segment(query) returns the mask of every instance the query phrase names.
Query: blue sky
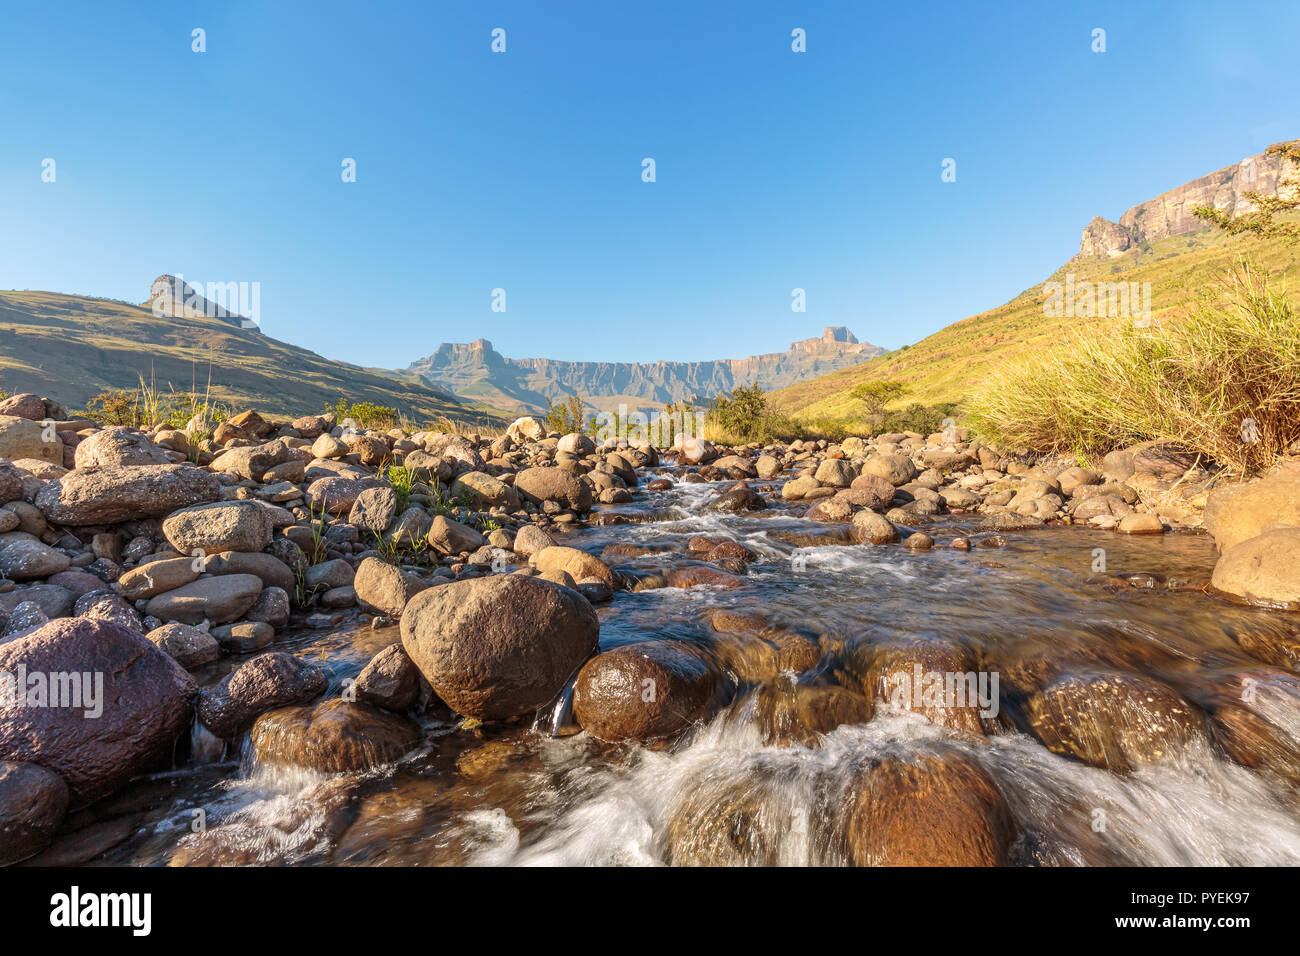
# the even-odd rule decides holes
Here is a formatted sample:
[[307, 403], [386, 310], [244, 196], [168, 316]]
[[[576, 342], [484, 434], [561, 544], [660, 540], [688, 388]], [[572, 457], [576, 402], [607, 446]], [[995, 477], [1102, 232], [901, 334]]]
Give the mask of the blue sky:
[[[1294, 73], [1300, 6], [1294, 3], [705, 3], [433, 2], [413, 3], [7, 3], [0, 15], [0, 288], [41, 289], [142, 301], [155, 275], [176, 271], [195, 281], [259, 281], [265, 333], [357, 364], [402, 367], [444, 342], [488, 337], [505, 356], [617, 361], [696, 360], [768, 352], [837, 324], [887, 348], [908, 343], [1036, 285], [1077, 250], [1080, 231], [1094, 214], [1115, 219], [1129, 206], [1300, 133]], [[807, 312], [790, 311], [792, 288], [806, 289]], [[357, 182], [341, 182], [343, 158], [357, 160]], [[491, 52], [491, 30], [506, 29], [506, 53]], [[793, 28], [806, 30], [807, 53], [791, 52]], [[943, 159], [956, 159], [956, 183], [941, 182]], [[193, 28], [205, 29], [207, 53], [191, 51]], [[655, 159], [657, 182], [642, 182], [642, 158]], [[1096, 27], [1106, 29], [1107, 53], [1090, 50]], [[506, 289], [506, 312], [491, 311], [493, 288]], [[56, 160], [56, 182], [40, 181], [44, 158]]]

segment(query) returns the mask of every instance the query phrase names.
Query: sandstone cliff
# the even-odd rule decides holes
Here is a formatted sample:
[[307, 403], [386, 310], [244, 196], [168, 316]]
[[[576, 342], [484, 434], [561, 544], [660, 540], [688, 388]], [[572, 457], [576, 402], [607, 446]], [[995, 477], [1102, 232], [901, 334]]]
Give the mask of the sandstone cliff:
[[1117, 223], [1096, 216], [1083, 231], [1079, 257], [1116, 257], [1142, 244], [1207, 228], [1207, 224], [1193, 216], [1193, 208], [1206, 204], [1239, 216], [1255, 208], [1244, 194], [1251, 192], [1267, 195], [1277, 195], [1279, 181], [1295, 177], [1295, 172], [1280, 156], [1259, 154], [1184, 184], [1153, 199], [1130, 208]]

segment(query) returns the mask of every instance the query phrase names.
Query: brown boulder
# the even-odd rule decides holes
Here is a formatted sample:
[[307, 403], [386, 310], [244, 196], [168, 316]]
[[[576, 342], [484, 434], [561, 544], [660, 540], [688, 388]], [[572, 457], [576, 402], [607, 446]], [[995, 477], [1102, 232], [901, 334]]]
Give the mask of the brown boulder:
[[533, 712], [553, 699], [585, 659], [596, 649], [599, 625], [590, 604], [575, 591], [533, 577], [511, 574], [459, 581], [415, 594], [401, 616], [402, 646], [438, 695], [456, 713], [483, 719], [499, 719]]
[[229, 739], [235, 737], [250, 727], [259, 715], [273, 709], [309, 702], [323, 693], [329, 684], [325, 672], [318, 666], [282, 652], [259, 654], [234, 670], [212, 688], [203, 692], [198, 703], [198, 718], [216, 736]]
[[255, 758], [262, 763], [296, 765], [327, 773], [358, 771], [395, 761], [418, 746], [421, 740], [421, 729], [414, 722], [367, 705], [334, 699], [311, 706], [282, 708], [262, 714], [253, 725], [251, 737]]
[[164, 516], [191, 505], [216, 500], [221, 492], [216, 475], [190, 465], [157, 465], [105, 468], [90, 472], [75, 471], [45, 485], [37, 494], [34, 503], [51, 523], [67, 526], [99, 525]]

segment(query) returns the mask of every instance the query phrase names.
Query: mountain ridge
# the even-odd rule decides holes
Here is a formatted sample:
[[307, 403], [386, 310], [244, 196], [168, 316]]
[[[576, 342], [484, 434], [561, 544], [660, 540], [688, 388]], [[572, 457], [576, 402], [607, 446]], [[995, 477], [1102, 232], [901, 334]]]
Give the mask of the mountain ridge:
[[739, 358], [683, 362], [664, 360], [648, 362], [587, 362], [540, 358], [508, 359], [496, 351], [489, 340], [481, 338], [469, 343], [443, 343], [432, 353], [398, 372], [404, 377], [413, 375], [432, 385], [445, 388], [463, 400], [477, 401], [517, 413], [545, 411], [547, 401], [562, 401], [575, 394], [593, 409], [614, 409], [620, 404], [644, 408], [657, 407], [670, 402], [709, 398], [742, 385], [756, 384], [768, 391], [815, 375], [862, 362], [885, 352], [877, 346], [859, 341], [846, 326], [827, 326], [820, 336], [795, 341], [783, 352], [773, 352]]

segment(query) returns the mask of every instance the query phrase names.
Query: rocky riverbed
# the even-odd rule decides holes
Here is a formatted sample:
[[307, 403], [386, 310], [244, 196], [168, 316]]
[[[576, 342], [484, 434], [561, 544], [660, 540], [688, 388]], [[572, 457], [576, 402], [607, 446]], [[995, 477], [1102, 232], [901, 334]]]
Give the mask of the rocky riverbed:
[[992, 449], [960, 432], [720, 448], [692, 439], [669, 449], [549, 433], [541, 422], [520, 418], [502, 437], [369, 431], [327, 415], [276, 423], [250, 411], [215, 427], [138, 431], [71, 419], [41, 396], [15, 396], [0, 408], [0, 863], [55, 864], [422, 863], [1094, 865], [1300, 862], [1300, 618], [1300, 478], [1287, 462], [1253, 483], [1235, 483], [1177, 447], [1157, 442], [1114, 453], [1094, 469]]

